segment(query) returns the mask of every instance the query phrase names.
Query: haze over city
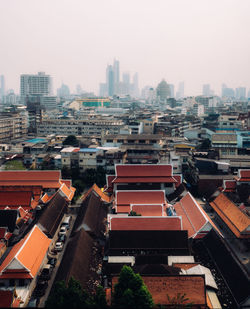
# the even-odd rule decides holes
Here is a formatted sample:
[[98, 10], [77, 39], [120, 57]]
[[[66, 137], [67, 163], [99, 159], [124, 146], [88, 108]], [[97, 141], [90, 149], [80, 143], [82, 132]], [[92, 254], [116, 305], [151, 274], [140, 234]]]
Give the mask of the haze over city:
[[105, 71], [108, 64], [112, 64], [115, 57], [120, 61], [120, 72], [128, 71], [132, 74], [139, 72], [139, 88], [149, 85], [155, 87], [163, 78], [168, 82], [177, 86], [179, 82], [185, 81], [185, 95], [196, 95], [201, 94], [203, 84], [209, 83], [216, 94], [220, 95], [222, 83], [234, 88], [242, 86], [250, 89], [249, 71], [250, 55], [250, 22], [249, 18], [250, 4], [248, 0], [237, 1], [227, 0], [214, 1], [182, 0], [133, 1], [97, 0], [88, 1], [74, 0], [36, 0], [0, 1], [0, 36], [1, 40], [0, 57], [0, 73], [5, 76], [7, 89], [11, 88], [19, 92], [21, 74], [35, 74], [39, 71], [43, 71], [52, 76], [53, 80], [54, 91], [63, 83], [67, 84], [73, 92], [77, 84], [81, 85], [84, 90], [93, 92], [98, 95], [99, 83], [105, 82]]

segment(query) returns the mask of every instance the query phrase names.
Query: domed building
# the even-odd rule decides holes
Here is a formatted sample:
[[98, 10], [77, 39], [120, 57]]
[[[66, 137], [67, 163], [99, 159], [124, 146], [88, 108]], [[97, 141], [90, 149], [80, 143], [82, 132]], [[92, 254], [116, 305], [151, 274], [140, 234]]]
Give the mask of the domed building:
[[165, 101], [167, 98], [171, 96], [171, 92], [170, 87], [164, 79], [158, 84], [156, 91], [157, 92], [157, 96], [158, 98], [159, 96], [161, 101]]

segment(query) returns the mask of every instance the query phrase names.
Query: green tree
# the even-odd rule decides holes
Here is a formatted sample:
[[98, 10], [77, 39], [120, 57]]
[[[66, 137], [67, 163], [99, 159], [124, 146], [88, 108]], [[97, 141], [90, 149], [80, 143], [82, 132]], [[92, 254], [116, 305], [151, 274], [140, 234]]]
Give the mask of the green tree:
[[75, 137], [77, 136], [71, 135], [70, 135], [63, 141], [63, 145], [68, 146], [79, 147], [79, 140]]
[[131, 267], [124, 265], [120, 273], [118, 281], [114, 288], [114, 292], [113, 303], [116, 308], [153, 308], [153, 302], [152, 297], [142, 279], [139, 274], [135, 274]]
[[100, 308], [104, 308], [104, 309], [108, 307], [107, 305], [105, 292], [103, 287], [102, 286], [98, 286], [96, 290], [96, 292], [94, 296], [93, 297], [93, 307]]
[[71, 277], [68, 283], [68, 285], [66, 285], [64, 281], [60, 281], [56, 282], [55, 287], [54, 287], [45, 304], [46, 309], [47, 308], [90, 308], [92, 304], [92, 300], [88, 293], [82, 289], [80, 282]]

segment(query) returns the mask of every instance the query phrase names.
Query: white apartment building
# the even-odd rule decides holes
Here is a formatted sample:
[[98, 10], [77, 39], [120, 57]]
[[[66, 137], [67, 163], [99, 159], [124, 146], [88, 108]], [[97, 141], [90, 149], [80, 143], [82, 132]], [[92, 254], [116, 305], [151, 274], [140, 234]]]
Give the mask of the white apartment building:
[[44, 119], [37, 127], [37, 134], [41, 136], [46, 136], [51, 134], [62, 135], [66, 135], [89, 136], [96, 136], [96, 135], [100, 136], [108, 132], [111, 134], [119, 134], [120, 130], [124, 125], [123, 121], [118, 120], [100, 119], [88, 119], [84, 120], [80, 119]]
[[47, 96], [52, 94], [52, 90], [51, 79], [50, 75], [47, 75], [43, 72], [38, 72], [38, 74], [22, 74], [20, 78], [20, 91], [21, 101], [24, 105], [25, 99], [27, 95], [42, 96], [47, 95]]

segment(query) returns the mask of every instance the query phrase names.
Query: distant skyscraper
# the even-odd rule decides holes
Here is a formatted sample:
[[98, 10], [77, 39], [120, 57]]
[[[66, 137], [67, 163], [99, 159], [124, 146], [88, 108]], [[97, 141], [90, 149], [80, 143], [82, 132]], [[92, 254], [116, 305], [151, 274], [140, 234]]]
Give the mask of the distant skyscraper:
[[51, 95], [52, 93], [51, 79], [50, 75], [45, 75], [45, 73], [44, 72], [40, 72], [36, 75], [24, 74], [21, 75], [20, 82], [20, 90], [21, 102], [25, 104], [26, 97], [29, 96], [36, 96]]
[[157, 97], [159, 97], [161, 101], [165, 101], [166, 99], [170, 97], [171, 93], [170, 87], [169, 86], [164, 79], [158, 84], [156, 91], [157, 95]]
[[222, 84], [222, 92], [221, 96], [224, 97], [235, 97], [235, 92], [233, 88], [229, 88], [224, 84]]
[[115, 94], [118, 94], [119, 92], [119, 87], [120, 77], [119, 64], [119, 60], [118, 62], [115, 58], [114, 61], [113, 65], [114, 79], [114, 90]]
[[2, 99], [4, 97], [5, 93], [5, 80], [4, 75], [0, 75], [0, 99]]
[[185, 97], [184, 96], [184, 82], [180, 82], [178, 87], [178, 91], [176, 93], [176, 97], [177, 99]]
[[70, 96], [70, 90], [68, 86], [64, 84], [62, 84], [60, 88], [57, 89], [57, 96], [63, 98], [61, 97], [66, 97]]
[[133, 77], [133, 96], [137, 97], [139, 96], [139, 92], [138, 79], [138, 73], [136, 72]]
[[114, 73], [112, 65], [108, 65], [106, 71], [106, 81], [108, 93], [108, 96], [113, 96], [114, 94]]
[[246, 88], [244, 87], [238, 87], [240, 88], [236, 88], [236, 90], [235, 95], [236, 99], [245, 99], [246, 97]]
[[170, 97], [173, 98], [175, 97], [174, 86], [173, 84], [169, 84], [170, 90]]
[[122, 76], [123, 76], [122, 80], [123, 82], [123, 94], [130, 94], [130, 74], [128, 72], [124, 72]]
[[210, 96], [211, 92], [210, 88], [210, 84], [204, 84], [203, 86], [202, 95], [206, 96]]
[[105, 83], [100, 83], [99, 86], [99, 96], [103, 97], [107, 96], [107, 84]]

